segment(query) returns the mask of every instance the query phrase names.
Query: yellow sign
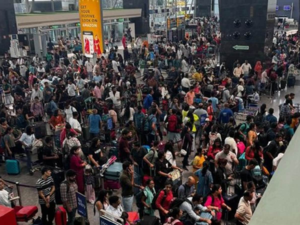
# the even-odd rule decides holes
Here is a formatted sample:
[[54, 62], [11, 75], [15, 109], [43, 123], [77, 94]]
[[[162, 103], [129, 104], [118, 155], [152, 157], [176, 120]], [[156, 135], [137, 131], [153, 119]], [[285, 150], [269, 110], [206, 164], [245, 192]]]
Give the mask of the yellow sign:
[[104, 48], [103, 35], [103, 29], [101, 4], [101, 0], [79, 0], [79, 13], [80, 21], [83, 52], [87, 57], [92, 57], [95, 52], [99, 58], [102, 53]]

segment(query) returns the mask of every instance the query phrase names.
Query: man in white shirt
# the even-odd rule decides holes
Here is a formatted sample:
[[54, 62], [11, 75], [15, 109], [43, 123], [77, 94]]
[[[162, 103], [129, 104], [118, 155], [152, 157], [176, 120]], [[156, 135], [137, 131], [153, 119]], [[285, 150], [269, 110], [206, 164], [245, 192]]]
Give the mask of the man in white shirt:
[[68, 80], [67, 92], [68, 90], [68, 95], [70, 98], [74, 98], [76, 95], [76, 86], [73, 84], [71, 79]]
[[237, 155], [238, 155], [238, 151], [237, 144], [234, 138], [235, 132], [234, 130], [230, 130], [228, 134], [228, 135], [225, 140], [225, 144], [228, 144], [230, 147], [230, 151], [231, 151]]
[[119, 68], [118, 70], [119, 64], [120, 63], [115, 60], [117, 59], [113, 59], [112, 62], [112, 67], [115, 73], [119, 73]]
[[260, 86], [260, 90], [261, 92], [264, 91], [268, 80], [267, 70], [265, 69], [261, 75], [261, 80], [260, 81], [261, 85]]
[[64, 111], [64, 112], [66, 116], [66, 122], [70, 123], [70, 119], [73, 118], [73, 112], [77, 112], [77, 111], [74, 107], [69, 104], [71, 103], [66, 103], [66, 105]]
[[191, 86], [192, 86], [189, 79], [188, 78], [188, 74], [185, 74], [183, 79], [181, 81], [182, 90], [186, 93], [189, 91]]
[[119, 91], [117, 91], [115, 86], [112, 86], [112, 90], [109, 94], [109, 98], [113, 101], [115, 111], [119, 114], [117, 115], [120, 115], [121, 105], [121, 96]]
[[82, 129], [80, 124], [78, 120], [78, 114], [79, 116], [78, 112], [73, 112], [73, 118], [72, 116], [69, 120], [69, 122], [71, 126], [76, 132], [80, 134], [82, 133]]
[[238, 206], [238, 208], [236, 212], [235, 217], [238, 221], [237, 222], [238, 225], [248, 225], [252, 217], [252, 211], [250, 203], [253, 197], [253, 195], [250, 191], [246, 191], [243, 196], [240, 200]]
[[89, 57], [85, 63], [85, 65], [88, 75], [89, 79], [91, 80], [93, 76], [93, 68], [94, 66], [92, 62], [90, 62], [90, 58]]
[[38, 98], [41, 102], [43, 99], [43, 93], [40, 89], [38, 84], [34, 84], [34, 88], [32, 89], [31, 100], [32, 101], [34, 101], [35, 97], [39, 97]]
[[233, 74], [236, 78], [240, 78], [240, 77], [243, 73], [242, 66], [241, 68], [240, 64], [237, 64], [237, 67], [234, 69]]
[[116, 218], [120, 218], [122, 216], [123, 210], [122, 206], [121, 205], [121, 201], [119, 196], [114, 195], [110, 197], [109, 198], [109, 205], [106, 209], [105, 211], [109, 214], [115, 218], [112, 219], [116, 220]]
[[227, 163], [225, 167], [225, 172], [228, 176], [233, 173], [234, 164], [237, 165], [239, 164], [239, 162], [237, 158], [236, 154], [230, 151], [230, 145], [226, 144], [224, 146], [224, 150], [216, 154], [215, 159], [215, 166], [218, 167], [219, 163], [218, 165], [219, 160], [226, 159], [227, 161]]
[[252, 68], [250, 64], [249, 64], [247, 60], [244, 61], [246, 62], [242, 64], [242, 68], [244, 76], [248, 77], [247, 76], [249, 75], [250, 71]]

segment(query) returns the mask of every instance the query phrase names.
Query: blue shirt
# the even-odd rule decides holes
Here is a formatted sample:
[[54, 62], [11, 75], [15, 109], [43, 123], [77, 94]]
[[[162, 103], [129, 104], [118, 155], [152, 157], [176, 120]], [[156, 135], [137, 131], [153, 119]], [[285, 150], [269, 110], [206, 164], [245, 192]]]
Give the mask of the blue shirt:
[[289, 126], [290, 125], [285, 124], [283, 128], [287, 130], [288, 130], [288, 131], [290, 135], [291, 138], [294, 134], [294, 129]]
[[217, 98], [216, 97], [212, 97], [207, 100], [209, 100], [213, 101], [212, 102], [213, 111], [216, 112], [217, 112], [218, 108], [217, 107], [218, 103], [219, 103]]
[[270, 124], [275, 123], [277, 123], [277, 118], [274, 116], [270, 114], [268, 114], [265, 118], [265, 120], [269, 122]]
[[99, 83], [102, 79], [102, 77], [100, 76], [94, 76], [93, 79], [94, 82], [95, 80], [95, 83]]
[[221, 123], [228, 123], [231, 116], [232, 118], [234, 115], [231, 109], [227, 108], [226, 108], [224, 109], [220, 112], [220, 114], [219, 119]]
[[100, 132], [100, 125], [101, 119], [100, 115], [96, 114], [96, 115], [94, 114], [93, 114], [89, 115], [89, 117], [90, 133], [97, 134]]
[[149, 116], [151, 120], [151, 134], [154, 135], [155, 135], [155, 132], [152, 128], [153, 122], [155, 125], [155, 129], [157, 129], [157, 120], [156, 116], [155, 116], [152, 114]]
[[151, 107], [153, 100], [153, 98], [151, 94], [148, 94], [144, 100], [143, 105], [143, 107], [147, 110]]

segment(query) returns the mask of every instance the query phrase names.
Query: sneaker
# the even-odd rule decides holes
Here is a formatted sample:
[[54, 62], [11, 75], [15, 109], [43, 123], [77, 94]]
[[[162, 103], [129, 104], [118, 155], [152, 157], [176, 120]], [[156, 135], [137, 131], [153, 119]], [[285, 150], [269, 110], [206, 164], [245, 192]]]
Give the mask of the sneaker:
[[31, 176], [34, 174], [35, 170], [31, 169], [29, 173]]

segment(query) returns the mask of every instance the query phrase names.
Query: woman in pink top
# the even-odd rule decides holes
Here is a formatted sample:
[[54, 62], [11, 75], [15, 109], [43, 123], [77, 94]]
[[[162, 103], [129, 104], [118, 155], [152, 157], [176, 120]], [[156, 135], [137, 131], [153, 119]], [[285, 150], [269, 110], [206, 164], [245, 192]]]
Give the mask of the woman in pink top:
[[226, 205], [222, 196], [222, 189], [220, 185], [218, 184], [214, 184], [211, 190], [211, 194], [207, 197], [207, 199], [204, 205], [205, 206], [209, 209], [211, 210], [215, 210], [216, 212], [216, 217], [217, 223], [221, 224], [222, 212], [222, 208], [226, 209], [231, 212], [231, 208], [227, 205]]

